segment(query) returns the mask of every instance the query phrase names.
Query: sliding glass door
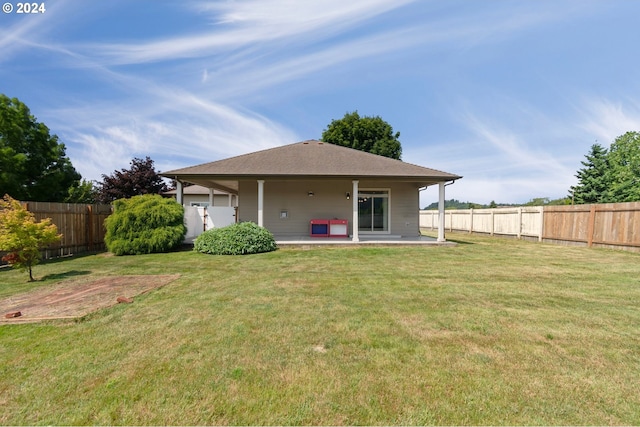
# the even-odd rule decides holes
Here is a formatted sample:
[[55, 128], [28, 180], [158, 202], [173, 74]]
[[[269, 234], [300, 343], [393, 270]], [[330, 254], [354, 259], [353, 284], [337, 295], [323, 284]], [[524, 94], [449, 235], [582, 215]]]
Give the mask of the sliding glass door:
[[358, 212], [359, 232], [368, 233], [389, 233], [389, 190], [361, 190], [358, 195]]

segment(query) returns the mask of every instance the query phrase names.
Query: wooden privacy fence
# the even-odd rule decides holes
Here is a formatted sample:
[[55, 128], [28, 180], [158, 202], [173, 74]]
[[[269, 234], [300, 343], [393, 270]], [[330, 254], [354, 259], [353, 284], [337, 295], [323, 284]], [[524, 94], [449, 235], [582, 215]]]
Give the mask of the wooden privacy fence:
[[[627, 203], [562, 206], [528, 207], [485, 209], [451, 210], [445, 211], [445, 230], [452, 231], [510, 236], [548, 242], [571, 245], [585, 245], [591, 247], [604, 247], [640, 251], [640, 202]], [[438, 229], [438, 211], [422, 210], [420, 214], [420, 227], [427, 229]]]
[[43, 258], [47, 259], [103, 250], [105, 249], [104, 238], [105, 234], [104, 221], [112, 212], [112, 205], [98, 204], [79, 204], [44, 202], [21, 202], [22, 206], [34, 214], [37, 221], [47, 218], [51, 218], [53, 224], [57, 226], [59, 233], [63, 234], [61, 242], [51, 246], [43, 251]]
[[[488, 234], [493, 235], [510, 235], [518, 237], [534, 237], [540, 239], [542, 227], [541, 218], [542, 207], [521, 207], [517, 208], [476, 209], [460, 210], [445, 210], [445, 229], [449, 231], [462, 231]], [[438, 211], [422, 210], [420, 214], [420, 228], [438, 229]]]
[[543, 239], [548, 240], [556, 240], [560, 242], [574, 242], [591, 246], [618, 248], [622, 248], [640, 251], [640, 201], [631, 203], [603, 204], [568, 206], [553, 206], [545, 207], [545, 214], [544, 219], [545, 223]]

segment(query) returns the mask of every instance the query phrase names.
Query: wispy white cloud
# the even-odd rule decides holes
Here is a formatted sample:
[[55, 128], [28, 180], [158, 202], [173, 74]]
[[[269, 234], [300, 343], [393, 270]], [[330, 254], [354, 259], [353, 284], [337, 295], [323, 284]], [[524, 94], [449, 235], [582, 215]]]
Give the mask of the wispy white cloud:
[[636, 100], [626, 99], [615, 101], [602, 97], [594, 97], [584, 100], [578, 110], [581, 117], [581, 121], [580, 126], [593, 138], [589, 141], [592, 145], [595, 141], [606, 147], [615, 140], [615, 138], [629, 131], [640, 131], [640, 104]]
[[[551, 155], [539, 148], [532, 148], [524, 138], [513, 131], [502, 126], [492, 126], [485, 121], [469, 115], [466, 119], [467, 126], [482, 143], [486, 144], [488, 149], [492, 152], [493, 166], [495, 168], [521, 169], [526, 168], [531, 171], [550, 173], [558, 172], [562, 173], [566, 172], [565, 167], [561, 164]], [[496, 159], [502, 159], [500, 163], [496, 163]]]
[[[446, 52], [469, 49], [484, 43], [494, 43], [534, 27], [569, 17], [569, 9], [564, 14], [554, 8], [554, 12], [516, 10], [509, 14], [503, 11], [483, 12], [481, 16], [456, 16], [445, 19], [429, 19], [396, 27], [386, 28], [349, 37], [341, 37], [326, 44], [308, 45], [308, 38], [285, 38], [286, 44], [272, 43], [271, 47], [260, 55], [244, 54], [239, 53], [233, 56], [213, 59], [205, 57], [200, 60], [215, 66], [215, 78], [213, 73], [206, 76], [215, 89], [216, 96], [235, 97], [257, 92], [284, 84], [291, 86], [294, 82], [322, 72], [348, 67], [368, 59], [383, 58], [388, 55], [402, 52], [419, 57], [439, 52]], [[306, 43], [304, 49], [296, 49], [299, 43]], [[331, 35], [324, 33], [323, 37], [329, 39]]]
[[353, 0], [346, 2], [339, 0], [325, 0], [321, 2], [301, 2], [297, 0], [246, 0], [241, 2], [198, 1], [192, 3], [192, 7], [212, 14], [212, 18], [215, 22], [241, 24], [254, 27], [291, 27], [296, 28], [301, 26], [310, 27], [324, 27], [328, 22], [336, 25], [342, 22], [359, 21], [415, 1], [416, 0]]
[[[148, 102], [132, 102], [125, 105], [107, 104], [100, 107], [93, 117], [78, 111], [71, 112], [71, 116], [85, 115], [84, 126], [73, 137], [84, 149], [81, 155], [89, 158], [96, 171], [122, 163], [122, 159], [150, 151], [172, 169], [172, 157], [197, 163], [295, 141], [295, 132], [243, 108], [231, 108], [227, 102], [241, 102], [243, 96], [257, 93], [284, 83], [289, 84], [312, 74], [366, 58], [380, 57], [392, 52], [416, 47], [442, 49], [452, 43], [463, 46], [499, 38], [552, 18], [547, 14], [522, 15], [521, 19], [504, 20], [500, 12], [493, 16], [494, 25], [467, 17], [416, 24], [348, 37], [292, 54], [283, 54], [291, 49], [291, 45], [277, 45], [278, 40], [297, 35], [306, 41], [325, 37], [408, 2], [362, 1], [352, 3], [336, 2], [335, 7], [310, 2], [296, 5], [296, 13], [289, 13], [289, 4], [281, 1], [261, 2], [196, 3], [195, 6], [215, 17], [219, 25], [210, 32], [191, 36], [177, 36], [158, 41], [126, 45], [104, 44], [92, 46], [91, 51], [97, 53], [78, 59], [84, 68], [88, 64], [107, 81], [120, 88], [127, 88]], [[473, 171], [484, 167], [486, 173], [496, 169], [495, 153], [504, 160], [498, 168], [537, 167], [532, 150], [523, 145], [513, 133], [487, 126], [477, 118], [469, 117], [467, 125], [475, 135], [494, 148], [495, 152], [485, 152], [484, 160], [476, 160]], [[139, 74], [112, 71], [112, 64], [157, 61], [182, 57], [202, 57], [185, 62], [184, 68], [197, 67], [201, 70], [199, 82], [204, 88], [186, 82], [185, 75], [172, 86]], [[253, 56], [240, 53], [225, 57], [210, 70], [212, 52], [257, 44], [273, 43], [269, 53]], [[548, 159], [547, 167], [562, 169], [553, 159]], [[115, 148], [127, 140], [126, 148]], [[162, 134], [152, 127], [162, 126]], [[460, 163], [452, 170], [459, 171]]]
[[197, 9], [211, 13], [215, 25], [208, 31], [192, 35], [181, 35], [163, 39], [137, 43], [118, 43], [93, 44], [86, 46], [87, 50], [97, 52], [107, 64], [130, 64], [210, 56], [214, 52], [218, 53], [254, 44], [263, 44], [287, 38], [291, 43], [293, 37], [301, 37], [298, 42], [320, 39], [324, 39], [372, 17], [402, 6], [416, 0], [359, 0], [348, 2], [333, 0], [322, 2], [306, 2], [271, 0], [252, 0], [243, 2], [204, 2], [194, 3]]
[[47, 112], [51, 116], [56, 118], [54, 124], [60, 135], [71, 146], [67, 153], [73, 158], [83, 160], [76, 165], [82, 175], [90, 179], [98, 179], [105, 170], [110, 171], [124, 167], [130, 158], [151, 155], [159, 169], [166, 170], [190, 164], [200, 163], [295, 141], [297, 137], [293, 132], [262, 116], [246, 111], [237, 110], [185, 93], [158, 93], [154, 94], [158, 104], [172, 104], [171, 108], [145, 108], [137, 109], [135, 105], [125, 106], [105, 103], [89, 108], [82, 106]]
[[15, 55], [35, 48], [54, 49], [65, 49], [50, 44], [46, 41], [49, 35], [73, 17], [78, 15], [77, 11], [73, 5], [73, 0], [56, 0], [56, 3], [46, 3], [46, 12], [41, 14], [28, 15], [8, 14], [3, 14], [2, 19], [10, 24], [3, 24], [0, 28], [0, 63], [10, 61]]
[[[443, 170], [453, 171], [465, 177], [447, 189], [447, 197], [488, 204], [492, 199], [498, 202], [526, 202], [535, 197], [561, 198], [567, 195], [569, 187], [574, 184], [576, 167], [582, 154], [569, 149], [570, 153], [557, 148], [563, 144], [571, 146], [567, 136], [573, 131], [573, 138], [580, 138], [575, 133], [575, 123], [562, 123], [563, 118], [550, 117], [522, 103], [498, 97], [504, 105], [499, 120], [487, 112], [481, 112], [482, 106], [472, 108], [469, 104], [453, 109], [456, 121], [460, 126], [461, 137], [455, 141], [446, 141], [439, 145], [418, 150], [407, 150], [407, 155], [420, 160], [422, 164], [436, 165]], [[420, 197], [427, 204], [432, 202], [433, 194], [426, 193]]]

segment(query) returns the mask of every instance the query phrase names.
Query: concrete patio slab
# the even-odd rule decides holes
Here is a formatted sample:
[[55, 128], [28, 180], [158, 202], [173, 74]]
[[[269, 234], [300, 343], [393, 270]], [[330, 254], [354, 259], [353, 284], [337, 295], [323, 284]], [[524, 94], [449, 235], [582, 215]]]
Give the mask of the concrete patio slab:
[[405, 237], [401, 236], [386, 236], [382, 235], [368, 236], [359, 236], [359, 242], [353, 242], [350, 237], [322, 237], [300, 236], [282, 236], [274, 235], [278, 247], [295, 246], [391, 246], [414, 245], [437, 246], [456, 246], [455, 242], [438, 242], [435, 238], [424, 236]]

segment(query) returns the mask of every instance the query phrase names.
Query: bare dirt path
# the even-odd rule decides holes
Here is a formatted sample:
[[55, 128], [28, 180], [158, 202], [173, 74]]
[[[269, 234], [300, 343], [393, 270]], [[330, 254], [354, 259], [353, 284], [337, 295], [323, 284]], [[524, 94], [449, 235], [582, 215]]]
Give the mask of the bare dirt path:
[[[94, 311], [114, 305], [121, 301], [130, 301], [136, 296], [165, 285], [177, 279], [181, 275], [147, 275], [106, 277], [86, 282], [64, 282], [42, 289], [5, 298], [0, 300], [0, 324], [25, 323], [54, 319], [70, 319], [82, 317]], [[7, 316], [18, 312], [20, 316], [7, 318]]]

